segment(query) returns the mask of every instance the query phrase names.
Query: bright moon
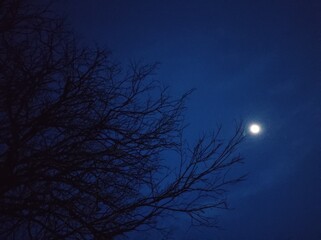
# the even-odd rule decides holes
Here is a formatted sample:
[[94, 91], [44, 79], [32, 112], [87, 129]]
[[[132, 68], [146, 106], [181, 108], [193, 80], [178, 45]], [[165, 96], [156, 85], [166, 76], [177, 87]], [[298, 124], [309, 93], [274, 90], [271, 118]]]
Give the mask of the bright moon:
[[251, 124], [249, 128], [250, 132], [253, 134], [259, 134], [261, 130], [261, 127], [257, 124]]

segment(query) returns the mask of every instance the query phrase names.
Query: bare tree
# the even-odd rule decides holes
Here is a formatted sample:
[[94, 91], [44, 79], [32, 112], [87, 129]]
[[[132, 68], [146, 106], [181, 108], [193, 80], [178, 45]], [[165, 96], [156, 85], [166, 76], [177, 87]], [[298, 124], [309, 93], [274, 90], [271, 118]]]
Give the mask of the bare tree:
[[[177, 99], [170, 97], [166, 88], [162, 88], [157, 82], [149, 80], [155, 69], [155, 65], [131, 65], [128, 71], [122, 71], [120, 66], [111, 62], [109, 53], [103, 50], [79, 47], [71, 33], [67, 31], [62, 20], [53, 17], [45, 10], [39, 10], [24, 1], [1, 0], [0, 5], [0, 199], [0, 237], [7, 239], [47, 239], [112, 239], [143, 227], [157, 228], [157, 218], [180, 213], [189, 215], [195, 224], [211, 225], [217, 223], [205, 215], [205, 209], [227, 208], [224, 192], [227, 186], [240, 181], [243, 177], [229, 178], [226, 172], [242, 159], [233, 153], [242, 139], [242, 127], [238, 126], [233, 137], [225, 143], [218, 138], [219, 131], [210, 136], [200, 138], [193, 147], [188, 147], [183, 136], [184, 125], [182, 112], [185, 100], [190, 92]], [[169, 156], [168, 152], [175, 152], [175, 158]]]

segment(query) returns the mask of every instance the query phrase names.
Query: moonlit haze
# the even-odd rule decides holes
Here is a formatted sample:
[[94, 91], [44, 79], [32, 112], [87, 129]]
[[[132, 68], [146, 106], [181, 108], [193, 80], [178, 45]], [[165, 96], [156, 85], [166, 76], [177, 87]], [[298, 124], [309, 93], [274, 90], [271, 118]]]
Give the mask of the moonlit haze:
[[[152, 79], [169, 87], [174, 98], [191, 89], [197, 89], [186, 101], [185, 122], [188, 126], [185, 138], [192, 143], [202, 133], [209, 133], [216, 130], [212, 123], [222, 124], [222, 139], [227, 139], [234, 128], [234, 119], [242, 119], [245, 128], [244, 134], [245, 140], [239, 149], [245, 163], [234, 172], [249, 173], [247, 179], [242, 184], [233, 186], [226, 194], [232, 211], [215, 210], [206, 212], [207, 216], [217, 218], [220, 229], [190, 227], [189, 219], [163, 218], [157, 223], [168, 231], [168, 239], [189, 240], [197, 239], [208, 240], [258, 240], [303, 240], [321, 240], [321, 93], [321, 0], [274, 0], [270, 1], [258, 0], [253, 1], [220, 0], [180, 1], [142, 0], [138, 1], [126, 0], [91, 1], [87, 0], [54, 0], [58, 12], [64, 12], [73, 27], [81, 37], [82, 42], [95, 43], [112, 51], [112, 57], [125, 65], [132, 60], [144, 63], [161, 63]], [[137, 240], [163, 239], [158, 232], [148, 232], [143, 231], [128, 234], [128, 239]]]

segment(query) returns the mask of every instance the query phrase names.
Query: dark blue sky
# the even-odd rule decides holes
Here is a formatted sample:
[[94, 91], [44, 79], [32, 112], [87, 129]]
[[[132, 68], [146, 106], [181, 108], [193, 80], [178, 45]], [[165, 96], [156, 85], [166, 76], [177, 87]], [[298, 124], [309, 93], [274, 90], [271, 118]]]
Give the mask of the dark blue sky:
[[[234, 130], [234, 120], [242, 118], [247, 125], [254, 120], [262, 124], [263, 133], [258, 137], [249, 136], [240, 149], [245, 158], [244, 171], [250, 173], [247, 181], [233, 188], [229, 195], [233, 211], [209, 213], [220, 215], [221, 225], [226, 230], [206, 229], [192, 229], [187, 232], [183, 221], [175, 224], [174, 239], [215, 239], [234, 240], [238, 239], [255, 240], [299, 240], [304, 239], [321, 240], [321, 53], [321, 2], [316, 0], [269, 1], [257, 0], [250, 1], [240, 0], [211, 1], [199, 0], [134, 0], [67, 0], [58, 3], [80, 38], [91, 44], [97, 44], [111, 50], [115, 59], [124, 63], [132, 59], [147, 62], [161, 62], [160, 68], [154, 78], [171, 86], [172, 95], [178, 95], [191, 88], [198, 89], [189, 100], [185, 119], [189, 124], [188, 135], [192, 137], [215, 128], [217, 123], [222, 123], [226, 134]], [[148, 235], [138, 239], [150, 239]]]

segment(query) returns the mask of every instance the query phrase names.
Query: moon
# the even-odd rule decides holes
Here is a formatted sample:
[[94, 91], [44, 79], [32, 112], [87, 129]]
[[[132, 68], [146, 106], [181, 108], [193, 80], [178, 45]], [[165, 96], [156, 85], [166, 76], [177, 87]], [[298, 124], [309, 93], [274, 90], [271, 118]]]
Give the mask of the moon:
[[261, 126], [258, 124], [254, 123], [249, 126], [249, 130], [251, 134], [256, 135], [260, 133], [261, 131]]

